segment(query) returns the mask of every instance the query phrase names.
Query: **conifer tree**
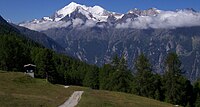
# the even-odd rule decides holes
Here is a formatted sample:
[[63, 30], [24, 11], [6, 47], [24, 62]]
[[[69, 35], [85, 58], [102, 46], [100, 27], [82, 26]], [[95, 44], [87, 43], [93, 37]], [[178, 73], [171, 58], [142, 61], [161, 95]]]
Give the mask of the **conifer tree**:
[[53, 83], [57, 83], [57, 76], [58, 76], [55, 65], [53, 58], [54, 53], [50, 50], [49, 49], [45, 49], [44, 52], [44, 57], [43, 55], [44, 59], [44, 65], [45, 63], [44, 67], [45, 66], [46, 77], [49, 82]]
[[98, 76], [99, 72], [97, 67], [93, 67], [93, 69], [87, 72], [83, 81], [83, 85], [94, 89], [99, 89], [99, 77], [98, 79], [99, 75]]
[[195, 106], [196, 107], [200, 107], [200, 83], [198, 79], [194, 84], [193, 93], [192, 102]]
[[182, 76], [181, 61], [179, 59], [178, 55], [175, 53], [169, 53], [166, 59], [165, 66], [164, 83], [165, 93], [165, 97], [166, 101], [170, 103], [175, 104], [186, 106], [189, 101], [191, 96], [187, 93], [192, 93], [190, 82], [184, 77]]
[[[146, 56], [142, 53], [137, 59], [135, 64], [136, 72], [134, 80], [134, 86], [136, 86], [132, 88], [134, 88], [133, 91], [134, 92], [138, 95], [143, 96], [149, 97], [153, 98], [154, 96], [155, 91], [154, 80], [154, 76], [152, 72], [152, 67], [149, 61]], [[158, 92], [157, 94], [159, 94]]]
[[123, 55], [119, 61], [117, 58], [118, 57], [114, 57], [113, 63], [114, 62], [115, 62], [113, 66], [114, 66], [114, 72], [110, 75], [109, 90], [118, 91], [126, 92], [130, 92], [131, 90], [131, 84], [130, 86], [132, 79], [132, 75], [128, 69], [127, 65], [127, 61], [126, 61], [124, 56]]
[[105, 64], [100, 70], [99, 75], [99, 79], [100, 85], [99, 83], [100, 87], [98, 88], [102, 89], [107, 90], [109, 89], [109, 84], [108, 84], [110, 81], [110, 76], [114, 71], [113, 66], [110, 65], [112, 64]]

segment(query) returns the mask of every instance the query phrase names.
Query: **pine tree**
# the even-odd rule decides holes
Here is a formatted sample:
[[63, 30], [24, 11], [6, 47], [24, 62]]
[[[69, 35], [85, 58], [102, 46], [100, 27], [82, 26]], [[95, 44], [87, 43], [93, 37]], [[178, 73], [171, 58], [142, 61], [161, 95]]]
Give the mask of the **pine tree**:
[[45, 63], [45, 67], [46, 77], [49, 82], [53, 83], [57, 83], [57, 81], [58, 77], [57, 79], [58, 74], [56, 70], [55, 63], [53, 59], [54, 54], [53, 51], [49, 50], [50, 49], [45, 49], [45, 53], [43, 57], [44, 57], [45, 61], [44, 59]]
[[116, 68], [119, 64], [120, 60], [116, 54], [113, 58], [112, 63], [111, 63], [114, 68]]
[[45, 61], [44, 57], [43, 57], [45, 53], [44, 54], [44, 49], [38, 48], [33, 48], [31, 52], [31, 57], [33, 61], [36, 65], [37, 66], [36, 70], [34, 74], [36, 78], [44, 78], [42, 79], [46, 78], [45, 65]]
[[166, 101], [170, 103], [177, 104], [179, 104], [180, 99], [181, 101], [180, 94], [181, 94], [179, 89], [181, 88], [180, 84], [177, 84], [178, 80], [179, 77], [180, 79], [181, 71], [181, 64], [180, 60], [179, 60], [177, 55], [175, 53], [171, 53], [167, 56], [165, 64], [165, 67], [166, 65], [164, 78], [165, 84], [165, 88], [166, 92], [165, 93]]
[[154, 97], [153, 98], [157, 100], [163, 101], [164, 99], [164, 93], [162, 79], [160, 75], [159, 74], [155, 74], [154, 77], [154, 89], [155, 87]]
[[94, 89], [99, 89], [99, 80], [98, 75], [99, 77], [98, 73], [99, 75], [98, 68], [97, 67], [93, 67], [93, 69], [87, 72], [83, 81], [83, 85]]
[[111, 74], [110, 75], [109, 86], [109, 90], [117, 91], [126, 92], [130, 92], [131, 90], [131, 84], [130, 86], [132, 79], [132, 75], [128, 69], [126, 60], [125, 59], [123, 55], [120, 60], [115, 60], [117, 59], [115, 56], [114, 60], [115, 64], [113, 65], [114, 69], [114, 72]]
[[175, 104], [186, 106], [189, 101], [191, 97], [192, 96], [188, 93], [192, 93], [192, 87], [190, 83], [186, 78], [182, 76], [181, 61], [179, 59], [178, 55], [175, 53], [169, 53], [166, 59], [165, 66], [164, 82], [165, 94], [166, 101], [170, 103]]
[[[152, 68], [150, 63], [149, 61], [143, 53], [137, 58], [135, 65], [136, 71], [136, 72], [134, 80], [134, 87], [133, 92], [138, 95], [143, 96], [154, 98], [155, 91], [154, 80], [154, 76], [152, 72]], [[159, 94], [158, 92], [157, 95]], [[157, 97], [159, 97], [158, 95]]]
[[99, 80], [100, 84], [98, 85], [100, 85], [100, 89], [107, 90], [109, 89], [109, 84], [107, 83], [111, 82], [109, 80], [110, 76], [114, 71], [113, 67], [109, 64], [105, 64], [100, 70], [99, 75]]
[[195, 106], [196, 107], [200, 107], [200, 82], [198, 81], [197, 81], [194, 83], [193, 96], [192, 100]]

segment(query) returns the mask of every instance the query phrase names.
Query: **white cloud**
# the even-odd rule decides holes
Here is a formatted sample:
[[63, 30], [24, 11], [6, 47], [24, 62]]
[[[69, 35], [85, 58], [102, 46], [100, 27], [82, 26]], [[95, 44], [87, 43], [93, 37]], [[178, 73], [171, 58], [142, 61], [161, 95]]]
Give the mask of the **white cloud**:
[[[125, 22], [117, 24], [115, 27], [118, 28], [134, 28], [139, 29], [156, 28], [154, 29], [161, 28], [168, 28], [172, 29], [178, 27], [183, 27], [200, 26], [200, 13], [198, 12], [194, 12], [185, 10], [181, 10], [176, 12], [172, 11], [160, 11], [160, 13], [154, 16], [140, 16], [134, 19], [128, 18]], [[56, 28], [67, 27], [70, 25], [74, 26], [72, 27], [84, 28], [97, 26], [98, 27], [103, 27], [107, 26], [102, 23], [101, 25], [97, 25], [97, 21], [91, 20], [93, 19], [88, 20], [87, 19], [85, 23], [82, 19], [79, 18], [77, 18], [67, 22], [63, 21], [57, 21], [47, 20], [43, 21], [39, 20], [35, 20], [31, 22], [20, 24], [20, 26], [23, 26], [33, 30], [39, 31], [46, 30], [52, 28]]]
[[97, 25], [97, 27], [102, 28], [104, 28], [104, 25]]
[[96, 22], [92, 20], [87, 20], [85, 24], [86, 27], [92, 27], [96, 26]]
[[74, 19], [72, 20], [73, 26], [74, 27], [80, 26], [85, 22], [81, 19], [79, 18]]
[[26, 23], [18, 25], [21, 26], [28, 28], [32, 30], [41, 31], [46, 30], [52, 28], [57, 28], [68, 27], [71, 23], [71, 21], [66, 22], [62, 21], [55, 22], [53, 21], [43, 21], [45, 22], [37, 23]]
[[162, 11], [161, 13], [155, 16], [140, 16], [137, 18], [133, 20], [129, 19], [126, 20], [126, 22], [122, 23], [116, 25], [116, 28], [135, 28], [139, 29], [156, 28], [170, 28], [183, 27], [200, 26], [200, 13], [197, 13], [189, 11], [180, 11], [176, 12], [168, 11]]

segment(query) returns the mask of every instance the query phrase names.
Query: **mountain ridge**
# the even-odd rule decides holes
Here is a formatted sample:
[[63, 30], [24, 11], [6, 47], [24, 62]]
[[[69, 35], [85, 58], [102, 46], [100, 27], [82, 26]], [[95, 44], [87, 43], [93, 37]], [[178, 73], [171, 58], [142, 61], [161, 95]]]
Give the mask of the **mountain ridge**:
[[[173, 11], [167, 11], [161, 10], [154, 8], [150, 8], [146, 10], [141, 10], [136, 8], [130, 10], [126, 13], [122, 14], [108, 11], [99, 6], [96, 6], [96, 5], [92, 7], [79, 4], [75, 3], [76, 2], [72, 2], [68, 5], [67, 5], [59, 10], [56, 11], [52, 16], [48, 17], [44, 17], [41, 19], [36, 19], [32, 21], [24, 22], [23, 22], [18, 25], [26, 27], [33, 30], [41, 31], [53, 28], [72, 27], [84, 28], [87, 27], [104, 27], [125, 28], [129, 28], [142, 29], [155, 28], [153, 29], [164, 28], [171, 29], [179, 27], [183, 27], [200, 26], [199, 22], [200, 20], [200, 13], [191, 8], [181, 9]], [[113, 18], [112, 19], [110, 24], [110, 20], [111, 16]]]
[[46, 34], [39, 32], [31, 30], [27, 28], [23, 27], [13, 24], [11, 24], [12, 26], [16, 28], [19, 32], [27, 38], [31, 39], [36, 42], [39, 43], [45, 47], [49, 49], [51, 49], [59, 53], [65, 53], [64, 50], [66, 50], [51, 38], [46, 35]]

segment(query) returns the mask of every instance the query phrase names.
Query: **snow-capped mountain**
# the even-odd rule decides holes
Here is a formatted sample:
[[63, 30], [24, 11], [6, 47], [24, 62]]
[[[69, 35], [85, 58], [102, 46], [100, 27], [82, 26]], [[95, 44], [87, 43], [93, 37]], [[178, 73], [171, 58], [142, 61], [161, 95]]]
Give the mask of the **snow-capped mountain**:
[[87, 19], [91, 19], [95, 21], [106, 21], [107, 17], [111, 14], [113, 13], [107, 11], [101, 7], [99, 6], [88, 7], [84, 5], [76, 4], [78, 3], [71, 2], [70, 4], [59, 10], [54, 14], [53, 19], [54, 21], [58, 21], [67, 16], [68, 14], [69, 18], [71, 14], [75, 11], [77, 11], [87, 17]]
[[99, 27], [103, 27], [110, 28], [108, 27], [121, 28], [134, 28], [138, 29], [159, 28], [171, 28], [184, 27], [199, 26], [200, 24], [200, 13], [190, 8], [172, 11], [168, 11], [160, 10], [155, 8], [151, 8], [146, 10], [141, 10], [136, 8], [131, 10], [124, 14], [117, 13], [108, 11], [99, 6], [87, 7], [88, 6], [78, 4], [74, 2], [71, 2], [70, 4], [55, 12], [52, 16], [48, 17], [44, 17], [41, 19], [36, 19], [32, 21], [25, 22], [18, 24], [21, 26], [26, 27], [33, 30], [42, 31], [53, 28], [73, 27], [80, 28], [95, 27], [93, 26]]
[[[176, 52], [180, 57], [183, 63], [184, 70], [186, 71], [186, 76], [192, 80], [194, 80], [200, 77], [200, 14], [199, 12], [189, 8], [187, 9], [181, 9], [173, 11], [169, 11], [161, 10], [154, 8], [146, 9], [148, 10], [133, 9], [123, 14], [116, 13], [108, 11], [98, 6], [89, 7], [72, 2], [72, 3], [57, 11], [50, 17], [44, 17], [40, 19], [36, 19], [32, 21], [20, 23], [19, 25], [30, 29], [39, 31], [46, 34], [49, 37], [56, 41], [60, 46], [64, 48], [66, 53], [86, 62], [93, 64], [101, 65], [109, 62], [115, 54], [120, 55], [124, 54], [128, 61], [129, 67], [132, 67], [135, 59], [142, 52], [146, 54], [150, 59], [154, 67], [156, 73], [163, 73], [163, 63], [167, 54], [170, 52]], [[20, 32], [24, 32], [23, 30]]]
[[87, 7], [88, 6], [78, 4], [74, 2], [71, 2], [70, 4], [59, 10], [55, 12], [52, 16], [48, 17], [44, 17], [41, 19], [35, 19], [32, 21], [25, 22], [18, 24], [21, 26], [22, 26], [26, 27], [30, 29], [39, 31], [46, 30], [50, 28], [54, 28], [58, 27], [58, 28], [71, 26], [75, 27], [83, 24], [89, 27], [95, 25], [99, 22], [107, 22], [107, 20], [109, 17], [110, 16], [114, 16], [115, 19], [117, 19], [121, 18], [122, 14], [117, 13], [108, 11], [99, 6]]
[[154, 16], [162, 12], [160, 11], [162, 10], [159, 10], [155, 8], [151, 8], [146, 10], [142, 10], [135, 8], [129, 11], [128, 12], [128, 13], [133, 14], [135, 14], [139, 16]]

